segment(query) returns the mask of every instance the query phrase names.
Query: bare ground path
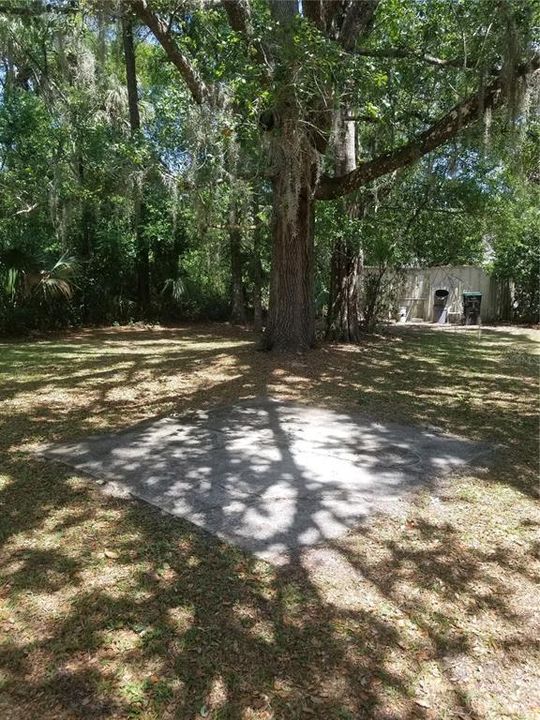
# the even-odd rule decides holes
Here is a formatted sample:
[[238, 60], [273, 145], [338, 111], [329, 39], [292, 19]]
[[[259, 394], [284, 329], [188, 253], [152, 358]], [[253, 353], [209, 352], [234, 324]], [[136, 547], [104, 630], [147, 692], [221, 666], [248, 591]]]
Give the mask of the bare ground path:
[[[420, 328], [397, 329], [388, 337], [369, 337], [360, 347], [324, 346], [304, 357], [275, 357], [257, 352], [250, 334], [222, 326], [88, 331], [34, 342], [0, 344], [0, 503], [0, 716], [9, 720], [87, 718], [221, 718], [261, 720], [271, 718], [395, 718], [537, 718], [540, 709], [538, 563], [537, 450], [538, 383], [537, 340], [533, 331], [510, 329], [441, 332]], [[437, 427], [478, 441], [503, 443], [496, 466], [466, 470], [452, 476], [439, 497], [423, 492], [405, 516], [382, 516], [366, 527], [318, 549], [301, 561], [277, 569], [200, 531], [185, 521], [165, 517], [146, 505], [106, 497], [88, 479], [56, 463], [36, 459], [30, 451], [40, 443], [76, 439], [88, 433], [121, 429], [148, 418], [210, 407], [265, 395], [342, 411], [363, 412], [380, 421]]]

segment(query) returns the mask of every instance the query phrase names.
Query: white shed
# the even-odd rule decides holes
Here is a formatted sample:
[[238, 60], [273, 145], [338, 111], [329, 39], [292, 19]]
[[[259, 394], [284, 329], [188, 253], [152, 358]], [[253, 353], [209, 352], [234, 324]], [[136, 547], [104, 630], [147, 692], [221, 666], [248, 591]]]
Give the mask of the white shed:
[[419, 321], [434, 322], [438, 314], [434, 312], [434, 299], [436, 290], [444, 290], [448, 292], [446, 304], [448, 322], [461, 322], [463, 315], [463, 292], [482, 293], [480, 316], [483, 322], [492, 322], [506, 319], [510, 310], [511, 296], [509, 283], [492, 277], [478, 266], [462, 266], [434, 266], [426, 268], [407, 268], [402, 271], [397, 300], [398, 308], [404, 309], [405, 321]]

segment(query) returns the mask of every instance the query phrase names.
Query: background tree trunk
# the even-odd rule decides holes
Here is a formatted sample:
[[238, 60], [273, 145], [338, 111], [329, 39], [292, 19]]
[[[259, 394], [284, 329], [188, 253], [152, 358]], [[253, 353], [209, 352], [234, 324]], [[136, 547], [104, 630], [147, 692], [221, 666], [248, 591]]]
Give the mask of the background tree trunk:
[[253, 204], [253, 219], [254, 223], [253, 242], [252, 268], [253, 286], [253, 295], [252, 299], [253, 305], [253, 314], [254, 328], [257, 333], [261, 333], [263, 328], [262, 307], [262, 293], [263, 271], [261, 261], [261, 222], [259, 218], [259, 214], [260, 210], [257, 196], [255, 196]]
[[[144, 200], [144, 189], [142, 183], [139, 188], [135, 182], [133, 205], [133, 223], [135, 234], [136, 252], [137, 298], [139, 311], [143, 316], [147, 316], [150, 306], [150, 271], [149, 244], [144, 232], [144, 226], [146, 211]], [[140, 121], [135, 54], [133, 37], [132, 20], [128, 15], [123, 14], [121, 22], [127, 86], [130, 128], [132, 137], [136, 137], [140, 130]]]
[[359, 307], [358, 284], [359, 276], [363, 263], [362, 253], [358, 249], [355, 242], [353, 247], [351, 242], [344, 238], [339, 238], [335, 243], [332, 251], [330, 271], [331, 275], [330, 290], [327, 319], [326, 336], [330, 339], [347, 342], [357, 342], [360, 336], [359, 321]]
[[143, 188], [136, 187], [135, 192], [133, 214], [133, 220], [135, 231], [137, 272], [137, 292], [138, 304], [140, 313], [144, 316], [148, 314], [150, 307], [150, 252], [149, 243], [144, 230], [145, 225], [146, 209], [143, 194]]
[[92, 257], [93, 245], [93, 235], [94, 215], [93, 208], [85, 197], [84, 191], [86, 182], [85, 171], [85, 164], [82, 154], [79, 150], [78, 157], [78, 178], [83, 197], [81, 209], [81, 254], [83, 259], [87, 261]]
[[[80, 240], [80, 255], [84, 263], [88, 266], [93, 254], [94, 235], [95, 208], [89, 204], [89, 202], [84, 191], [86, 179], [85, 174], [85, 165], [83, 156], [81, 150], [78, 153], [78, 180], [81, 191]], [[91, 314], [91, 308], [88, 304], [87, 291], [84, 283], [82, 293], [82, 319], [85, 323], [89, 321]], [[64, 237], [65, 243], [65, 233], [63, 233]]]
[[[359, 321], [358, 277], [363, 263], [363, 259], [358, 240], [343, 236], [336, 239], [332, 251], [330, 265], [330, 288], [327, 313], [326, 334], [327, 338], [347, 342], [357, 342], [360, 336]], [[346, 107], [336, 113], [333, 142], [334, 148], [335, 172], [338, 177], [356, 169], [356, 130], [355, 121], [346, 119], [350, 114], [350, 109]], [[360, 211], [357, 201], [346, 199], [343, 202], [343, 210], [350, 218], [359, 217]]]
[[234, 196], [231, 200], [229, 219], [229, 238], [230, 252], [232, 293], [231, 318], [234, 323], [241, 324], [246, 324], [246, 318], [245, 295], [243, 281], [243, 267], [241, 246], [242, 238], [241, 230], [239, 224], [238, 200]]

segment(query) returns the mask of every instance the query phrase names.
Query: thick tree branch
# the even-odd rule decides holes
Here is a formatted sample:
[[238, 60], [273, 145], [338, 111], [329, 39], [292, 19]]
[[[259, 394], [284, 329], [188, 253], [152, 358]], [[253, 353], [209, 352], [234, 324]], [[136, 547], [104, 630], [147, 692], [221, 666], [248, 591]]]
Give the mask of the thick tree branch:
[[[409, 111], [399, 116], [392, 121], [392, 125], [396, 126], [396, 125], [405, 123], [412, 119], [420, 120], [425, 125], [431, 125], [436, 122], [435, 118], [429, 117], [426, 115], [417, 111]], [[347, 120], [372, 124], [377, 124], [384, 121], [384, 117], [369, 115], [370, 114], [355, 113], [346, 117]]]
[[196, 103], [201, 105], [209, 96], [208, 88], [193, 65], [174, 40], [167, 26], [148, 6], [147, 0], [128, 0], [129, 4], [141, 22], [147, 25], [166, 53], [169, 59], [179, 71]]
[[358, 39], [358, 38], [366, 34], [370, 28], [372, 24], [375, 12], [379, 4], [380, 0], [351, 0], [345, 14], [340, 32], [338, 37], [338, 41], [346, 51], [352, 51]]
[[270, 63], [268, 58], [269, 54], [267, 50], [260, 41], [254, 40], [251, 19], [251, 10], [249, 0], [222, 0], [221, 3], [226, 13], [230, 27], [235, 31], [243, 34], [247, 43], [255, 50], [255, 55], [258, 62], [267, 68], [269, 67]]
[[[355, 170], [341, 177], [333, 177], [323, 176], [316, 193], [316, 199], [328, 200], [337, 198], [350, 193], [369, 182], [400, 168], [410, 165], [425, 155], [444, 144], [462, 129], [475, 122], [484, 108], [495, 109], [503, 105], [506, 99], [504, 90], [509, 80], [501, 74], [485, 88], [479, 90], [458, 104], [429, 128], [401, 147], [358, 165]], [[538, 72], [540, 67], [540, 53], [528, 63], [517, 67], [514, 82], [527, 75]]]
[[371, 26], [375, 12], [380, 0], [347, 0], [343, 2], [339, 0], [304, 0], [302, 6], [304, 15], [326, 36], [336, 40], [345, 50], [352, 51], [359, 37], [367, 33]]
[[326, 28], [324, 15], [323, 0], [308, 0], [303, 3], [303, 8], [305, 16], [322, 32], [325, 32]]
[[241, 32], [248, 37], [251, 35], [251, 21], [249, 4], [247, 0], [222, 0], [223, 7], [227, 15], [230, 26], [234, 31]]

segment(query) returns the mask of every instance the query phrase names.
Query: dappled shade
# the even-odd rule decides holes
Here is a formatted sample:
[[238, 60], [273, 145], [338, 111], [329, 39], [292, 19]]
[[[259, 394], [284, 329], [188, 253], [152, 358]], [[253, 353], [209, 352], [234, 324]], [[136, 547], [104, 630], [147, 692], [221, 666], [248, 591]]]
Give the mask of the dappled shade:
[[[197, 720], [205, 715], [216, 720], [268, 720], [274, 718], [342, 720], [438, 720], [445, 715], [467, 720], [531, 716], [540, 704], [537, 635], [538, 555], [537, 454], [538, 363], [531, 331], [397, 328], [394, 334], [365, 338], [360, 346], [324, 345], [307, 357], [273, 357], [258, 352], [248, 333], [221, 325], [177, 328], [120, 328], [86, 331], [40, 341], [0, 344], [0, 441], [2, 456], [0, 475], [0, 655], [2, 720], [156, 720]], [[147, 504], [106, 496], [90, 477], [30, 452], [39, 443], [78, 442], [82, 437], [131, 427], [139, 421], [215, 407], [267, 395], [370, 417], [383, 425], [395, 422], [417, 426], [438, 425], [445, 432], [503, 445], [487, 468], [464, 467], [436, 492], [420, 492], [401, 517], [383, 513], [353, 532], [306, 551], [305, 557], [277, 568]]]
[[270, 400], [260, 399], [182, 418], [164, 417], [115, 434], [47, 448], [44, 454], [92, 475], [113, 481], [116, 489], [141, 498], [174, 515], [181, 516], [224, 539], [275, 562], [289, 560], [299, 546], [310, 545], [339, 536], [377, 510], [391, 506], [415, 486], [427, 486], [430, 481], [486, 452], [488, 446], [439, 434], [422, 428], [375, 422], [367, 417]]

